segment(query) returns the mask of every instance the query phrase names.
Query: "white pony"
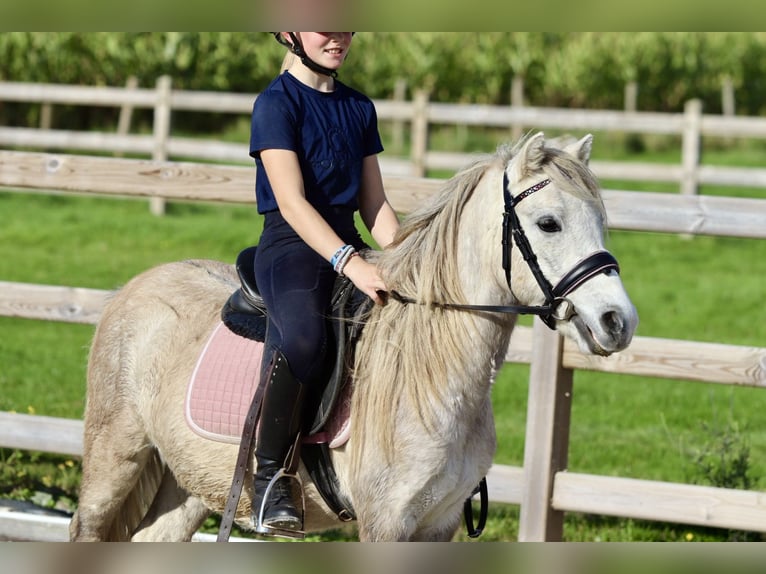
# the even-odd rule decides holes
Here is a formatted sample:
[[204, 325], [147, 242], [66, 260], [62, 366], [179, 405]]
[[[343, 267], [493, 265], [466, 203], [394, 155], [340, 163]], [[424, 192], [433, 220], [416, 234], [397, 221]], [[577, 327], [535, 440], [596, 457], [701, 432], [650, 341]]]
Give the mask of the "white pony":
[[[496, 443], [490, 396], [491, 383], [505, 355], [517, 315], [494, 307], [532, 306], [585, 352], [607, 355], [627, 348], [637, 324], [637, 314], [616, 271], [617, 263], [604, 249], [605, 213], [596, 180], [587, 167], [592, 139], [589, 135], [563, 149], [546, 143], [541, 133], [475, 163], [448, 180], [441, 193], [421, 209], [406, 217], [392, 246], [377, 259], [388, 287], [415, 303], [392, 300], [372, 310], [356, 348], [351, 409], [351, 437], [346, 445], [331, 451], [341, 490], [354, 506], [361, 541], [451, 540], [459, 525], [463, 503], [492, 464]], [[72, 540], [189, 540], [209, 514], [223, 512], [233, 473], [238, 447], [204, 439], [189, 429], [184, 418], [184, 393], [197, 357], [219, 318], [222, 306], [239, 284], [234, 268], [221, 262], [195, 260], [161, 265], [134, 278], [110, 299], [97, 326], [89, 360], [82, 482], [78, 510], [70, 526]], [[340, 525], [304, 473], [306, 494], [305, 527], [308, 532]], [[237, 525], [252, 529], [250, 501], [253, 486], [247, 483], [236, 514]], [[522, 230], [534, 255], [528, 265], [523, 254], [514, 225]], [[510, 224], [504, 229], [502, 215], [510, 210]]]

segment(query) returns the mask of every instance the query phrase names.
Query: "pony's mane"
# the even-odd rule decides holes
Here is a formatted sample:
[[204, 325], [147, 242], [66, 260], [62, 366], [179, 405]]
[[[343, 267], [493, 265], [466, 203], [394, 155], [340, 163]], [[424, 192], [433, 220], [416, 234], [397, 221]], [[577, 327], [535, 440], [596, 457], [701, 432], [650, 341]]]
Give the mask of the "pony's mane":
[[441, 300], [462, 301], [462, 293], [458, 283], [455, 252], [457, 248], [458, 226], [465, 205], [489, 167], [500, 162], [497, 156], [487, 156], [479, 159], [446, 181], [439, 194], [430, 202], [409, 214], [402, 222], [399, 230], [391, 245], [381, 255], [378, 265], [387, 283], [425, 303]]
[[[457, 398], [447, 396], [450, 377], [467, 377], [460, 369], [468, 363], [476, 348], [467, 342], [476, 337], [475, 316], [469, 313], [445, 311], [428, 304], [435, 302], [467, 303], [459, 281], [457, 233], [464, 207], [489, 169], [502, 169], [513, 159], [525, 143], [525, 139], [512, 146], [500, 146], [495, 154], [483, 156], [445, 182], [440, 192], [430, 201], [404, 218], [392, 244], [375, 259], [388, 287], [414, 298], [426, 305], [390, 303], [372, 308], [367, 327], [357, 347], [354, 379], [356, 388], [352, 408], [352, 425], [356, 430], [352, 460], [360, 464], [362, 444], [365, 440], [375, 441], [389, 457], [393, 457], [392, 433], [385, 431], [395, 424], [389, 419], [396, 416], [400, 402], [406, 398], [416, 409], [425, 428], [434, 430], [440, 409], [450, 408]], [[559, 188], [596, 202], [604, 213], [596, 179], [584, 163], [559, 149], [544, 147], [543, 171]], [[497, 320], [506, 327], [509, 336], [513, 321], [507, 315]], [[490, 385], [490, 358], [486, 362], [486, 384]]]

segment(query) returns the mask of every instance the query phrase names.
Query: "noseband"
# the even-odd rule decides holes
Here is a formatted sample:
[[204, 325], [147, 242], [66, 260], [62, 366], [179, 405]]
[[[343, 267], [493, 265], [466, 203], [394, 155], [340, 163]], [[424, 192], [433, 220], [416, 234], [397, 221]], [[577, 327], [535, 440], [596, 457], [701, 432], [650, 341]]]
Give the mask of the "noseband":
[[[619, 273], [619, 263], [608, 251], [598, 251], [581, 260], [559, 280], [556, 286], [552, 286], [541, 270], [536, 256], [525, 234], [515, 210], [515, 206], [527, 197], [546, 187], [552, 180], [546, 179], [530, 187], [514, 197], [510, 194], [510, 186], [506, 171], [503, 175], [503, 188], [504, 206], [502, 236], [502, 264], [509, 290], [513, 293], [511, 282], [511, 254], [514, 241], [546, 298], [544, 304], [539, 306], [515, 305], [477, 305], [450, 303], [431, 303], [436, 307], [447, 309], [538, 315], [549, 328], [554, 329], [556, 320], [565, 321], [571, 319], [576, 313], [574, 305], [565, 297], [585, 282], [599, 274], [614, 270]], [[391, 291], [391, 297], [403, 304], [418, 302], [413, 299], [402, 295], [395, 291]]]

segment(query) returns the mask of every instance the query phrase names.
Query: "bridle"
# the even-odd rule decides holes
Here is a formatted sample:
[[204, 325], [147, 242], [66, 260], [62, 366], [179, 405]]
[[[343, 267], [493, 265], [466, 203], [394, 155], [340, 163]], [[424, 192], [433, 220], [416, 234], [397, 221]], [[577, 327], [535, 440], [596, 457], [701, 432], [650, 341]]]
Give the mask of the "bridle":
[[[555, 330], [556, 321], [569, 321], [576, 313], [574, 304], [566, 297], [585, 282], [599, 274], [614, 270], [619, 273], [619, 263], [608, 251], [601, 250], [591, 254], [580, 261], [562, 277], [556, 285], [552, 286], [541, 270], [536, 256], [525, 234], [515, 210], [516, 205], [524, 199], [546, 187], [552, 180], [546, 179], [530, 187], [514, 197], [511, 195], [507, 172], [503, 173], [503, 190], [504, 206], [502, 236], [502, 264], [509, 290], [513, 293], [511, 285], [511, 255], [513, 243], [516, 244], [545, 297], [545, 302], [540, 306], [517, 305], [481, 305], [435, 302], [430, 306], [446, 309], [538, 315], [548, 327]], [[419, 302], [392, 289], [391, 294], [393, 299], [403, 304]]]

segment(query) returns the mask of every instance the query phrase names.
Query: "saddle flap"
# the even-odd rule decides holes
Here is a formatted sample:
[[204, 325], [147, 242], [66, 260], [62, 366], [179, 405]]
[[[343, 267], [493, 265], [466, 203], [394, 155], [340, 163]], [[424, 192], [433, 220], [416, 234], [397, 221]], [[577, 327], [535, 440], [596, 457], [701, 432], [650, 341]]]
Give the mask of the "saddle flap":
[[322, 430], [329, 417], [347, 378], [347, 374], [353, 354], [354, 347], [364, 325], [366, 315], [372, 303], [371, 299], [357, 289], [347, 277], [339, 277], [336, 281], [333, 294], [332, 305], [332, 316], [331, 320], [336, 346], [336, 356], [332, 370], [319, 398], [315, 416], [309, 431], [309, 436]]

